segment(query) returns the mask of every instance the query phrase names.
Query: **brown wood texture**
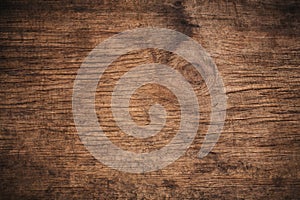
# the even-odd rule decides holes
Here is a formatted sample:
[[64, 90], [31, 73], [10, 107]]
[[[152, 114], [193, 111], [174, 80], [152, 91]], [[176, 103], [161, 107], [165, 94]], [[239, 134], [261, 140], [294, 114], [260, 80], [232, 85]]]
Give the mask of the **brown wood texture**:
[[[1, 55], [0, 74], [0, 199], [266, 199], [300, 199], [300, 128], [299, 124], [300, 82], [300, 25], [300, 8], [299, 1], [266, 0], [236, 1], [215, 0], [211, 1], [174, 1], [168, 0], [156, 1], [103, 1], [1, 1], [0, 36]], [[162, 27], [179, 31], [199, 42], [210, 54], [216, 64], [224, 82], [228, 98], [226, 122], [221, 137], [211, 153], [203, 159], [198, 159], [197, 155], [208, 127], [210, 112], [210, 97], [203, 80], [190, 64], [176, 55], [161, 50], [151, 49], [129, 53], [116, 60], [105, 73], [98, 85], [96, 99], [98, 116], [105, 116], [105, 120], [99, 120], [107, 136], [116, 144], [127, 150], [138, 152], [146, 152], [158, 149], [167, 144], [178, 129], [180, 116], [178, 102], [175, 96], [167, 89], [157, 85], [145, 85], [134, 94], [131, 103], [131, 116], [139, 124], [146, 124], [150, 121], [147, 111], [154, 102], [161, 103], [171, 115], [167, 120], [166, 126], [157, 136], [141, 140], [132, 138], [121, 132], [114, 121], [109, 105], [114, 84], [127, 71], [137, 65], [151, 62], [166, 63], [181, 72], [192, 85], [199, 99], [201, 114], [199, 131], [192, 145], [182, 157], [162, 170], [139, 174], [121, 172], [110, 168], [97, 161], [86, 149], [80, 140], [75, 127], [72, 111], [72, 97], [74, 80], [81, 64], [90, 51], [103, 40], [120, 32], [137, 27]]]

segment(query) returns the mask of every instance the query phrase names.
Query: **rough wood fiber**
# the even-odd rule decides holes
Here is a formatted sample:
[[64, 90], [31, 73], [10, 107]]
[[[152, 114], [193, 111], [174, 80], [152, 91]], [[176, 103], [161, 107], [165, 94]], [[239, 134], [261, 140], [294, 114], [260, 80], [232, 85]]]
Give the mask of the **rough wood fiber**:
[[[170, 1], [111, 1], [1, 1], [0, 35], [1, 39], [0, 86], [0, 171], [0, 199], [206, 199], [298, 199], [300, 195], [299, 163], [300, 143], [299, 109], [300, 97], [300, 52], [299, 1], [241, 1]], [[199, 99], [201, 113], [200, 128], [195, 140], [184, 156], [163, 170], [142, 174], [133, 174], [116, 171], [105, 166], [92, 157], [82, 144], [77, 134], [72, 115], [72, 90], [77, 71], [86, 56], [98, 43], [115, 34], [128, 29], [147, 26], [169, 28], [182, 32], [199, 42], [211, 55], [217, 65], [226, 87], [228, 99], [226, 123], [219, 141], [211, 153], [202, 160], [196, 158], [206, 131], [210, 115], [210, 98], [203, 80], [190, 65], [176, 55], [153, 49], [135, 52], [120, 57], [107, 71], [99, 83], [96, 96], [98, 116], [105, 116], [105, 120], [99, 120], [108, 137], [116, 144], [127, 150], [138, 152], [145, 152], [157, 149], [167, 144], [178, 128], [179, 106], [176, 97], [165, 88], [155, 85], [147, 85], [139, 89], [131, 99], [131, 117], [139, 124], [149, 124], [147, 111], [154, 102], [161, 103], [172, 116], [168, 116], [166, 127], [157, 136], [142, 140], [135, 139], [121, 132], [114, 122], [109, 106], [110, 94], [117, 79], [125, 72], [136, 65], [152, 62], [165, 63], [180, 71], [191, 83]]]

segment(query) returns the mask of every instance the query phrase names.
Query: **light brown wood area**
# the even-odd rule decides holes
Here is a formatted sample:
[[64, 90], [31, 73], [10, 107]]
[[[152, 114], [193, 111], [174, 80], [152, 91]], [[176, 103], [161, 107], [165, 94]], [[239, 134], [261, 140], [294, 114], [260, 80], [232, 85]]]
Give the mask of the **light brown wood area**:
[[[299, 123], [300, 83], [300, 25], [300, 8], [299, 1], [265, 0], [237, 1], [205, 0], [175, 1], [168, 0], [114, 1], [96, 1], [1, 1], [0, 34], [1, 57], [0, 72], [0, 199], [300, 199], [300, 127]], [[142, 86], [132, 97], [130, 107], [132, 119], [142, 126], [149, 123], [148, 108], [156, 102], [164, 106], [168, 114], [166, 125], [160, 133], [153, 137], [145, 139], [137, 139], [124, 134], [115, 123], [110, 107], [111, 93], [117, 80], [127, 71], [138, 65], [153, 62], [166, 64], [181, 72], [194, 89], [199, 101], [200, 109], [200, 127], [193, 143], [186, 153], [175, 162], [160, 171], [138, 174], [126, 173], [109, 168], [98, 161], [89, 153], [80, 140], [73, 120], [72, 105], [73, 84], [78, 70], [88, 53], [102, 41], [120, 32], [138, 27], [155, 27], [168, 28], [184, 33], [200, 43], [212, 57], [223, 79], [228, 99], [226, 120], [222, 134], [217, 144], [207, 157], [198, 160], [197, 155], [209, 125], [211, 107], [209, 93], [204, 81], [191, 65], [179, 56], [162, 50], [152, 49], [131, 52], [118, 58], [106, 71], [98, 84], [96, 98], [96, 109], [100, 124], [108, 137], [117, 145], [128, 151], [139, 152], [148, 152], [159, 149], [167, 144], [178, 131], [180, 120], [180, 106], [175, 96], [166, 88], [153, 84]]]

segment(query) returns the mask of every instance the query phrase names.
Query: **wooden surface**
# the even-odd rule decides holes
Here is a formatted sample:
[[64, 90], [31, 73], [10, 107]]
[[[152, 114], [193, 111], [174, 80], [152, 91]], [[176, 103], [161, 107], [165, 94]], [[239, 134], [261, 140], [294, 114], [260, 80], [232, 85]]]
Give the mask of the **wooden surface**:
[[[173, 1], [169, 0], [157, 1], [105, 1], [66, 1], [62, 2], [48, 1], [1, 1], [0, 34], [1, 53], [0, 74], [0, 194], [0, 199], [203, 199], [300, 199], [300, 128], [299, 124], [300, 82], [300, 25], [300, 10], [299, 1], [284, 1], [278, 0], [254, 1]], [[133, 28], [150, 26], [168, 28], [182, 32], [199, 42], [210, 54], [214, 60], [224, 81], [228, 97], [227, 114], [224, 130], [217, 144], [211, 153], [203, 159], [197, 159], [197, 155], [206, 132], [210, 114], [210, 98], [201, 76], [187, 63], [176, 55], [153, 49], [135, 52], [120, 57], [106, 72], [98, 86], [96, 98], [97, 104], [97, 114], [106, 117], [100, 123], [108, 136], [113, 142], [125, 149], [137, 152], [145, 152], [154, 150], [166, 145], [178, 129], [179, 110], [177, 98], [165, 88], [155, 85], [147, 85], [136, 92], [131, 101], [132, 111], [132, 118], [141, 124], [147, 124], [149, 120], [146, 110], [156, 101], [165, 106], [167, 111], [173, 110], [176, 115], [174, 119], [168, 119], [165, 129], [158, 135], [150, 139], [140, 140], [129, 137], [118, 129], [107, 106], [114, 83], [125, 71], [139, 64], [150, 62], [164, 63], [173, 66], [186, 77], [193, 86], [199, 99], [201, 114], [199, 131], [192, 145], [180, 159], [163, 169], [155, 172], [140, 174], [131, 174], [114, 170], [100, 163], [88, 152], [79, 139], [73, 119], [72, 108], [72, 90], [77, 71], [84, 59], [95, 46], [105, 39], [119, 32]]]

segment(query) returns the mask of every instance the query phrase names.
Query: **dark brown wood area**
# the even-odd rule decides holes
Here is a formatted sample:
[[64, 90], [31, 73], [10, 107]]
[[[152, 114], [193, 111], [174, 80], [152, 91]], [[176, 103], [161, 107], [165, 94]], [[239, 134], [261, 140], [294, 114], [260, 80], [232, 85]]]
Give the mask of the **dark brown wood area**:
[[[265, 0], [237, 1], [218, 0], [206, 1], [202, 0], [178, 1], [167, 0], [115, 1], [7, 1], [0, 2], [0, 45], [1, 49], [0, 80], [0, 199], [299, 199], [300, 195], [300, 53], [300, 1]], [[120, 32], [138, 27], [161, 27], [179, 31], [191, 37], [202, 45], [214, 60], [223, 79], [228, 99], [226, 120], [222, 134], [216, 146], [208, 156], [202, 159], [196, 158], [210, 121], [210, 98], [204, 81], [191, 65], [178, 56], [171, 53], [155, 49], [132, 52], [121, 57], [112, 64], [99, 82], [96, 98], [97, 116], [105, 116], [105, 120], [99, 120], [107, 136], [116, 144], [127, 150], [138, 152], [148, 152], [158, 149], [167, 144], [178, 129], [180, 116], [178, 100], [167, 88], [150, 84], [140, 88], [134, 95], [131, 102], [131, 116], [139, 124], [149, 124], [149, 116], [146, 112], [153, 103], [158, 102], [178, 117], [167, 119], [166, 126], [157, 136], [141, 140], [132, 138], [120, 131], [114, 121], [109, 105], [114, 84], [125, 72], [137, 65], [152, 62], [168, 64], [183, 74], [192, 85], [198, 97], [201, 111], [200, 127], [193, 143], [186, 153], [178, 160], [162, 170], [141, 174], [134, 174], [117, 171], [102, 164], [91, 155], [82, 144], [75, 127], [72, 111], [72, 101], [73, 85], [78, 70], [88, 53], [102, 41]]]

